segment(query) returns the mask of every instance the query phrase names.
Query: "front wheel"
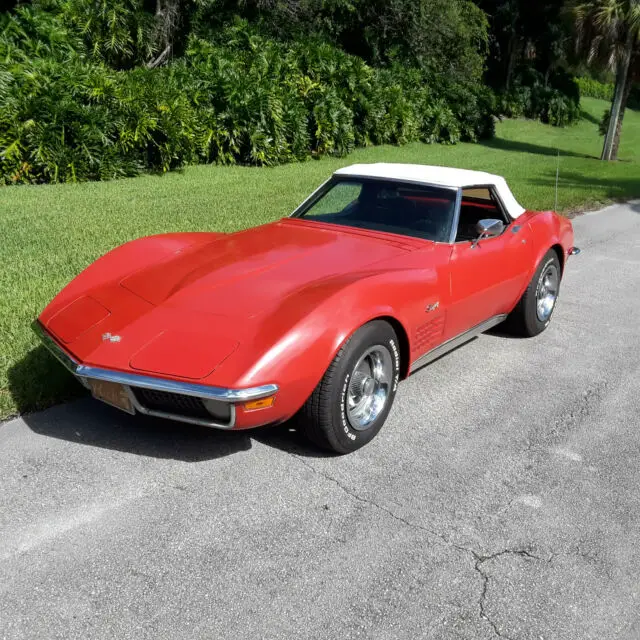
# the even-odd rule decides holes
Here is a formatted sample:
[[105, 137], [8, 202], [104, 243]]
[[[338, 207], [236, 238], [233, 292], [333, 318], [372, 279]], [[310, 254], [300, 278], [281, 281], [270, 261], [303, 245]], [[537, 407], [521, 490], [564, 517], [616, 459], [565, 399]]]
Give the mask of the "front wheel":
[[551, 249], [543, 258], [530, 283], [518, 304], [508, 319], [507, 324], [515, 333], [528, 337], [536, 336], [543, 332], [549, 325], [558, 300], [562, 275], [561, 265], [556, 251]]
[[319, 384], [298, 415], [297, 420], [301, 432], [315, 445], [342, 454], [353, 452], [371, 441], [381, 429], [391, 409], [399, 383], [400, 355], [397, 337], [392, 327], [385, 321], [373, 321], [359, 329], [344, 345], [336, 356]]

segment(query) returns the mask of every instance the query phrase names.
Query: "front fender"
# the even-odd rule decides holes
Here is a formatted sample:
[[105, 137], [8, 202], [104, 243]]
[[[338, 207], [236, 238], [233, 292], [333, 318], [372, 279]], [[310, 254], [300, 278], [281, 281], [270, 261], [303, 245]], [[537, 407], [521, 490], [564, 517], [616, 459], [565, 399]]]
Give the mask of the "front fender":
[[532, 234], [532, 238], [534, 249], [534, 260], [530, 275], [532, 277], [546, 253], [554, 246], [560, 247], [562, 255], [561, 262], [563, 269], [574, 245], [574, 237], [573, 226], [570, 220], [559, 215], [554, 212], [551, 211], [547, 212], [541, 212], [531, 218], [529, 224]]
[[[419, 287], [424, 296], [425, 278], [408, 271], [392, 271], [378, 274], [342, 276], [311, 285], [283, 300], [276, 310], [261, 323], [250, 346], [241, 350], [231, 360], [238, 372], [244, 367], [244, 372], [236, 383], [240, 387], [251, 387], [266, 380], [279, 385], [281, 391], [278, 398], [280, 410], [290, 417], [298, 411], [317, 386], [340, 349], [360, 327], [377, 318], [390, 318], [405, 334], [398, 338], [407, 340], [410, 334], [407, 308]], [[241, 352], [251, 360], [244, 362]]]
[[62, 289], [40, 315], [39, 320], [44, 326], [57, 313], [78, 298], [105, 285], [118, 282], [126, 276], [152, 264], [165, 260], [178, 252], [197, 245], [209, 242], [225, 234], [207, 233], [175, 233], [150, 236], [130, 241], [115, 248], [91, 264]]

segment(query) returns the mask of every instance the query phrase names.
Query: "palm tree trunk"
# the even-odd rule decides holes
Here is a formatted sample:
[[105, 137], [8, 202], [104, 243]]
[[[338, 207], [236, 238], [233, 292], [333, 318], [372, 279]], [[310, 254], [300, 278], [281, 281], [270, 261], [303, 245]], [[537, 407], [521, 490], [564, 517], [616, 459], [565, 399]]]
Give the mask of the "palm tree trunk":
[[612, 159], [617, 160], [621, 136], [622, 127], [627, 105], [633, 84], [632, 79], [632, 72], [630, 68], [628, 75], [622, 101], [620, 114], [614, 140], [612, 154]]
[[615, 141], [618, 131], [623, 104], [624, 97], [629, 78], [629, 70], [633, 48], [634, 38], [630, 32], [623, 55], [619, 62], [616, 77], [616, 83], [614, 99], [612, 104], [608, 130], [606, 136], [601, 159], [605, 161], [617, 160], [617, 146], [614, 154]]
[[507, 93], [510, 91], [513, 77], [517, 60], [518, 51], [517, 46], [517, 36], [513, 32], [509, 40], [508, 51], [508, 57], [505, 81], [505, 89]]

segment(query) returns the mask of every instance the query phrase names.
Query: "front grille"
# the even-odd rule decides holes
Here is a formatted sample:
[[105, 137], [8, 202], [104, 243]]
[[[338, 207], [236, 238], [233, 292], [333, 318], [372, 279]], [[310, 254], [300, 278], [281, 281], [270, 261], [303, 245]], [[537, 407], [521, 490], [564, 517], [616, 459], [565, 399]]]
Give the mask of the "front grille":
[[231, 411], [230, 406], [223, 403], [211, 403], [213, 411], [207, 409], [202, 399], [191, 396], [141, 388], [132, 388], [134, 393], [140, 405], [152, 412], [158, 412], [212, 422], [217, 421], [227, 424], [231, 419]]

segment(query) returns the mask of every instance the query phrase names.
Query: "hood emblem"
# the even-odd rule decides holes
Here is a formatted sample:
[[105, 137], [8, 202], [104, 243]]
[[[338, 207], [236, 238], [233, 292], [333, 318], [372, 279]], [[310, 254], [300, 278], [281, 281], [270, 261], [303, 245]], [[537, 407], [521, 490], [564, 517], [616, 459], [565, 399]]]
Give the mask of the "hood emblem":
[[118, 343], [121, 342], [121, 337], [117, 335], [113, 335], [110, 333], [106, 333], [102, 335], [102, 340], [106, 342], [114, 343]]

